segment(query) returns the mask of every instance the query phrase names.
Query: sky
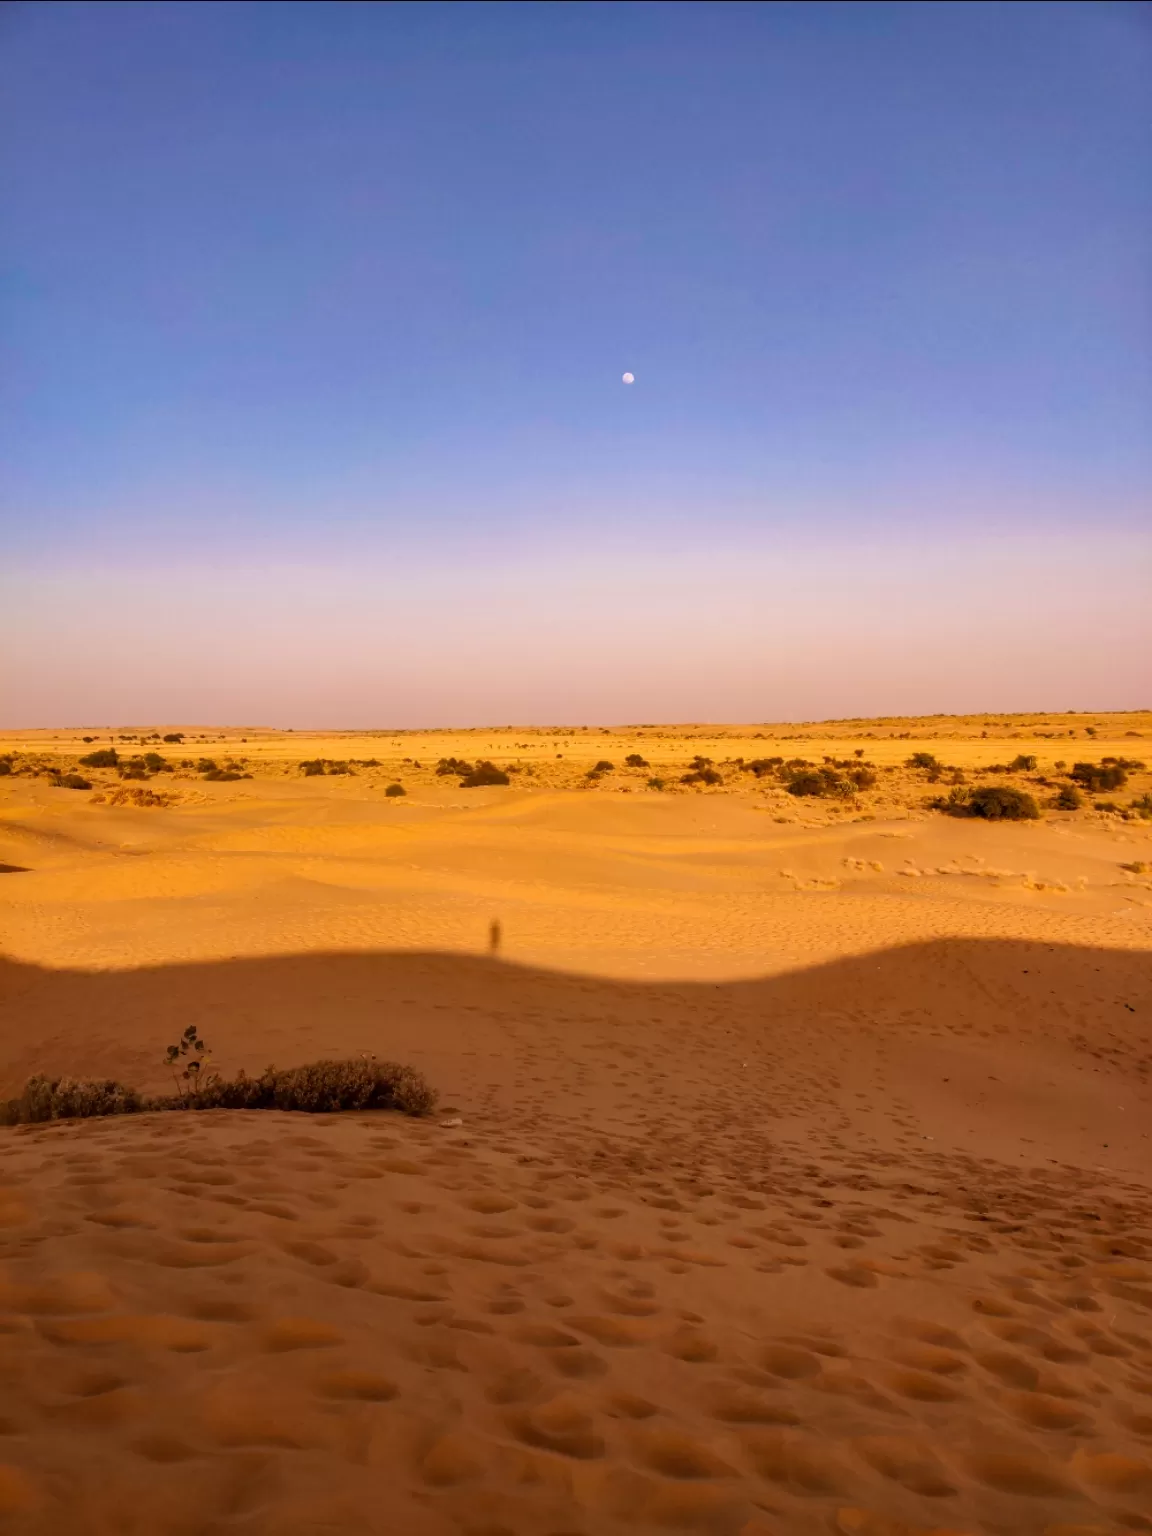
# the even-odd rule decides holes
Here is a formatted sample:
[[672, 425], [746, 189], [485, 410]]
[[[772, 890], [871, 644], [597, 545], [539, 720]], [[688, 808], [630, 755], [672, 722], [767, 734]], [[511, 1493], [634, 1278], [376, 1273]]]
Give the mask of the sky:
[[293, 4], [7, 4], [0, 11], [0, 727], [176, 721], [330, 727], [826, 718], [904, 712], [1152, 706], [1152, 265], [1152, 8], [1134, 4]]

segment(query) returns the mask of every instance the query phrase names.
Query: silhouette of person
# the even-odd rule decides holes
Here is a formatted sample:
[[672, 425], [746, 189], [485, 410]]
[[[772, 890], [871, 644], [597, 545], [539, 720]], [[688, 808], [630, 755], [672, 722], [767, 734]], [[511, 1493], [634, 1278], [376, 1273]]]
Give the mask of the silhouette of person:
[[499, 919], [493, 919], [490, 924], [489, 929], [489, 953], [494, 955], [498, 953], [500, 949], [502, 937], [502, 928]]

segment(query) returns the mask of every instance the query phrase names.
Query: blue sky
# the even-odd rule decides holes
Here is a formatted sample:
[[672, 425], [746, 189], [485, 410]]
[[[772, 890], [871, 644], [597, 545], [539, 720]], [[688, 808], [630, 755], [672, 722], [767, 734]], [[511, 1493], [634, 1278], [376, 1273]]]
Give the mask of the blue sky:
[[[492, 623], [491, 582], [518, 570], [525, 593], [560, 586], [573, 559], [605, 572], [583, 583], [571, 623], [610, 624], [622, 601], [618, 572], [702, 559], [714, 577], [649, 619], [710, 629], [722, 665], [726, 580], [762, 573], [764, 598], [857, 632], [872, 610], [822, 613], [821, 583], [888, 557], [910, 587], [954, 545], [1014, 551], [990, 590], [1028, 581], [1028, 542], [1056, 539], [1063, 558], [1044, 578], [1070, 604], [1116, 569], [1141, 572], [1152, 469], [1149, 301], [1152, 19], [1127, 4], [285, 5], [13, 5], [0, 15], [0, 405], [6, 429], [0, 492], [5, 580], [43, 649], [0, 712], [12, 722], [121, 708], [170, 719], [183, 687], [210, 712], [212, 675], [176, 635], [161, 672], [139, 667], [131, 627], [107, 615], [107, 646], [140, 681], [123, 699], [51, 655], [65, 600], [84, 611], [84, 574], [99, 571], [127, 594], [179, 586], [192, 609], [237, 625], [236, 591], [219, 574], [249, 573], [245, 611], [286, 627], [283, 571], [323, 571], [327, 589], [364, 606], [364, 646], [388, 647], [370, 621], [440, 573], [464, 634]], [[531, 673], [532, 632], [511, 630], [503, 662], [525, 685], [461, 691], [450, 660], [410, 673], [428, 710], [567, 713], [648, 719], [643, 676], [622, 694], [610, 657], [556, 656], [550, 709]], [[264, 671], [226, 709], [238, 719], [318, 723], [327, 707], [321, 637], [317, 665], [297, 687]], [[1083, 705], [1146, 704], [1146, 678], [1129, 632], [1097, 638]], [[725, 710], [766, 719], [780, 697], [778, 643], [768, 631], [741, 639], [738, 688], [722, 690]], [[810, 714], [913, 707], [898, 659], [890, 657], [840, 702], [833, 677], [815, 680]], [[937, 709], [985, 708], [960, 642], [939, 660]], [[372, 723], [398, 678], [392, 662], [340, 704], [348, 723]], [[680, 697], [655, 660], [648, 685], [682, 717], [712, 715], [706, 681]], [[1061, 637], [1052, 635], [1050, 673], [1017, 680], [1019, 707], [1040, 707], [1061, 680]], [[962, 635], [965, 583], [944, 580], [937, 605]]]

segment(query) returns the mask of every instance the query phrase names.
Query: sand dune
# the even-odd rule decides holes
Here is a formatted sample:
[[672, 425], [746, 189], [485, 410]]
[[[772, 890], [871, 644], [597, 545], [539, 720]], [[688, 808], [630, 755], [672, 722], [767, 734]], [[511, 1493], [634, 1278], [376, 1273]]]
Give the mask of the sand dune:
[[[162, 810], [107, 806], [30, 781], [0, 783], [0, 883], [0, 1092], [36, 1071], [110, 1074], [161, 1089], [163, 1046], [194, 1022], [226, 1072], [364, 1051], [417, 1064], [442, 1092], [437, 1116], [156, 1115], [0, 1131], [0, 1528], [18, 1533], [446, 1533], [577, 1536], [684, 1530], [735, 1536], [1126, 1532], [1152, 1529], [1152, 970], [1144, 860], [1152, 827], [1100, 817], [1003, 828], [904, 813], [777, 822], [753, 794], [644, 797], [551, 789], [461, 792], [432, 783], [389, 805], [364, 781], [259, 776]], [[481, 954], [491, 916], [503, 920], [504, 953]]]

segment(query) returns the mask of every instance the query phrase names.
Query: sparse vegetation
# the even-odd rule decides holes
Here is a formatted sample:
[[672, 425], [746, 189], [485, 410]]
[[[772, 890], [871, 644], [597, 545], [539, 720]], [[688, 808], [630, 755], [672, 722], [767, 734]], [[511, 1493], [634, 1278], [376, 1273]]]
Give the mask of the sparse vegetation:
[[464, 760], [450, 757], [440, 759], [435, 771], [438, 776], [458, 775], [465, 776], [472, 774], [474, 770], [473, 765]]
[[92, 782], [76, 772], [60, 775], [56, 782], [59, 787], [75, 790], [88, 790], [92, 788]]
[[1141, 796], [1133, 800], [1130, 807], [1131, 812], [1142, 819], [1152, 819], [1152, 793], [1147, 792]]
[[183, 742], [184, 738], [184, 733], [168, 733], [163, 736], [164, 743], [169, 744], [179, 744]]
[[118, 753], [114, 747], [95, 750], [79, 759], [80, 766], [95, 768], [114, 768], [118, 766], [120, 761]]
[[175, 1063], [186, 1060], [186, 1067], [176, 1074], [177, 1091], [173, 1095], [150, 1098], [113, 1079], [84, 1080], [40, 1075], [30, 1078], [19, 1096], [0, 1103], [0, 1125], [43, 1123], [56, 1120], [159, 1111], [224, 1109], [271, 1109], [312, 1113], [390, 1109], [418, 1117], [434, 1109], [438, 1095], [421, 1073], [408, 1066], [368, 1058], [322, 1061], [283, 1071], [270, 1066], [256, 1078], [241, 1071], [233, 1080], [191, 1069], [206, 1059], [204, 1051], [181, 1054], [177, 1045]]
[[1086, 762], [1075, 762], [1069, 777], [1091, 793], [1123, 787], [1127, 782], [1127, 771], [1120, 761], [1114, 759], [1097, 764]]
[[1054, 809], [1073, 811], [1080, 809], [1084, 804], [1084, 797], [1074, 784], [1070, 783], [1061, 787], [1053, 802]]
[[625, 766], [640, 769], [646, 768], [650, 766], [649, 762], [639, 753], [633, 753], [626, 756], [625, 761]]
[[601, 774], [614, 771], [614, 764], [607, 760], [602, 759], [595, 764], [592, 773]]
[[510, 782], [508, 774], [489, 761], [482, 760], [460, 780], [460, 787], [480, 787], [506, 785]]
[[299, 767], [304, 776], [339, 776], [352, 774], [354, 770], [346, 760], [333, 760], [318, 758], [299, 762]]
[[661, 791], [665, 789], [666, 783], [665, 779], [654, 775], [647, 780], [647, 787], [657, 791]]
[[723, 776], [712, 767], [706, 765], [709, 760], [703, 759], [696, 759], [706, 766], [694, 767], [688, 772], [681, 776], [680, 782], [687, 785], [698, 785], [715, 786], [723, 783]]
[[905, 766], [912, 769], [931, 770], [942, 766], [934, 754], [924, 751], [918, 751], [905, 760]]
[[391, 798], [396, 798], [404, 796], [408, 793], [404, 786], [397, 781], [388, 785], [385, 790], [385, 796]]
[[955, 787], [946, 800], [932, 801], [932, 807], [952, 816], [997, 820], [1030, 820], [1039, 818], [1039, 808], [1032, 796], [1011, 786], [988, 785], [971, 788]]
[[1037, 764], [1037, 759], [1035, 755], [1027, 754], [1019, 754], [1007, 766], [1007, 772], [1030, 772], [1035, 771]]

